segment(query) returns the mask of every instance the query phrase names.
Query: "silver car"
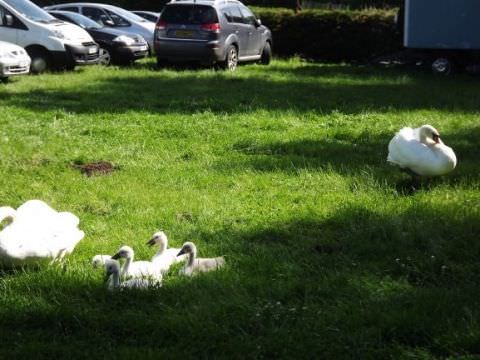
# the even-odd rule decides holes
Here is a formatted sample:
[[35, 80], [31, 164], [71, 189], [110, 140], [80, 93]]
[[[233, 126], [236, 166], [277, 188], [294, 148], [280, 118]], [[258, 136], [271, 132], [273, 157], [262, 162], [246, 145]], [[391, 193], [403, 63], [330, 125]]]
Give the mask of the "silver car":
[[93, 3], [64, 3], [45, 7], [46, 10], [58, 10], [76, 12], [81, 14], [95, 21], [101, 25], [120, 29], [123, 31], [133, 35], [140, 35], [146, 40], [149, 45], [150, 49], [153, 49], [153, 38], [155, 26], [155, 23], [147, 20], [127, 10], [114, 6], [105, 4]]
[[235, 0], [183, 0], [179, 1], [172, 1], [165, 5], [156, 26], [155, 37], [155, 50], [159, 67], [166, 61], [193, 61], [210, 64], [216, 64], [226, 69], [235, 70], [238, 62], [259, 61], [264, 64], [269, 64], [272, 50], [272, 36], [270, 30], [262, 24], [248, 8], [240, 2]]

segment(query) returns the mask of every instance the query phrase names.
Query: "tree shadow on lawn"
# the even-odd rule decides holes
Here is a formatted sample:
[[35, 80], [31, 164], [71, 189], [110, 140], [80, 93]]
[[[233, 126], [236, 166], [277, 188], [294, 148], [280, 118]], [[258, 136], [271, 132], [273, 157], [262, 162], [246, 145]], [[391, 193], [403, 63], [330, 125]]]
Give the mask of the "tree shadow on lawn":
[[[365, 131], [360, 134], [338, 134], [320, 139], [307, 138], [290, 141], [267, 142], [262, 143], [255, 139], [246, 139], [233, 144], [232, 150], [248, 156], [242, 158], [218, 163], [216, 168], [223, 169], [252, 169], [256, 171], [267, 172], [281, 171], [295, 173], [302, 169], [316, 170], [314, 169], [332, 170], [345, 175], [370, 174], [381, 184], [398, 185], [399, 179], [409, 179], [408, 175], [401, 173], [397, 167], [387, 164], [388, 144], [393, 134], [389, 133], [379, 133], [375, 135]], [[464, 127], [445, 134], [445, 140], [456, 152], [458, 163], [457, 168], [446, 177], [442, 177], [430, 180], [431, 184], [448, 182], [452, 184], [470, 182], [477, 183], [480, 172], [479, 164], [478, 147], [480, 140], [480, 126]]]
[[151, 292], [126, 292], [111, 294], [103, 289], [99, 279], [69, 271], [65, 274], [53, 273], [51, 277], [34, 276], [29, 283], [20, 283], [9, 289], [13, 300], [0, 306], [0, 317], [4, 344], [14, 344], [14, 354], [61, 352], [80, 347], [83, 355], [105, 354], [120, 355], [135, 348], [159, 355], [176, 354], [205, 357], [212, 355], [238, 357], [240, 348], [244, 356], [265, 357], [327, 358], [375, 355], [390, 355], [398, 352], [398, 346], [408, 349], [420, 348], [439, 356], [450, 356], [479, 351], [478, 306], [478, 262], [480, 222], [474, 215], [459, 216], [455, 208], [419, 206], [386, 215], [357, 206], [346, 206], [326, 219], [309, 218], [269, 224], [249, 230], [236, 230], [228, 226], [215, 232], [197, 233], [204, 243], [221, 243], [227, 254], [228, 267], [223, 271], [191, 279], [170, 277], [162, 289]]
[[[276, 81], [261, 74], [257, 77], [240, 77], [221, 75], [212, 76], [184, 74], [175, 78], [161, 73], [157, 73], [143, 77], [121, 76], [98, 80], [81, 88], [64, 89], [48, 88], [2, 94], [1, 105], [11, 105], [39, 111], [46, 111], [58, 109], [76, 113], [121, 113], [129, 111], [144, 111], [154, 113], [175, 113], [188, 114], [205, 111], [211, 111], [217, 113], [248, 113], [256, 110], [283, 111], [293, 110], [306, 112], [310, 111], [327, 112], [338, 111], [348, 114], [356, 114], [368, 111], [386, 112], [396, 110], [435, 109], [449, 111], [479, 112], [480, 108], [478, 99], [474, 94], [477, 86], [461, 80], [454, 82], [440, 82], [432, 79], [420, 80], [413, 79], [408, 83], [393, 83], [387, 84], [371, 83], [345, 84], [340, 81], [333, 83], [323, 81], [321, 76], [316, 79], [308, 81]], [[452, 85], [457, 89], [452, 96]]]

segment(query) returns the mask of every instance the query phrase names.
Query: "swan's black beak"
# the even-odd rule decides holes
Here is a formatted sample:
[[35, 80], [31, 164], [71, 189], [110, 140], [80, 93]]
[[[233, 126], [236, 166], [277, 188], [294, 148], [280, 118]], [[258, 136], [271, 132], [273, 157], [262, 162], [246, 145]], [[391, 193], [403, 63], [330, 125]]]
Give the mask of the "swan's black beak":
[[121, 257], [120, 254], [121, 253], [117, 253], [110, 258], [116, 260], [117, 260]]
[[432, 139], [433, 137], [434, 142], [438, 144], [440, 142], [440, 138], [439, 134], [433, 134]]
[[183, 248], [182, 248], [176, 256], [177, 256], [177, 257], [182, 255], [186, 253], [185, 252]]
[[155, 242], [155, 238], [153, 238], [149, 240], [146, 244], [150, 246], [151, 246], [155, 245], [156, 241]]

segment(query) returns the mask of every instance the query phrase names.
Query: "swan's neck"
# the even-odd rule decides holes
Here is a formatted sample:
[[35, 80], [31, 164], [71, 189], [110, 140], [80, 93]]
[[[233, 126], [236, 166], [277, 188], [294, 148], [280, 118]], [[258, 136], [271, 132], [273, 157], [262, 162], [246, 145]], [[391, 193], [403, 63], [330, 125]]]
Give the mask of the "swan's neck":
[[122, 276], [124, 276], [128, 273], [130, 266], [133, 261], [133, 255], [128, 257], [127, 257], [124, 265], [122, 269]]
[[159, 249], [156, 254], [158, 256], [162, 255], [167, 248], [167, 242], [161, 242], [159, 245]]
[[120, 287], [120, 276], [118, 271], [114, 271], [111, 276], [110, 280], [108, 281], [111, 281], [110, 286], [113, 286], [113, 288], [117, 288]]
[[4, 222], [5, 221], [11, 222], [14, 220], [16, 213], [16, 212], [13, 208], [7, 207], [0, 207], [0, 223]]
[[186, 268], [190, 268], [193, 267], [194, 262], [196, 257], [196, 251], [191, 251], [193, 252], [189, 253], [188, 262], [187, 260]]

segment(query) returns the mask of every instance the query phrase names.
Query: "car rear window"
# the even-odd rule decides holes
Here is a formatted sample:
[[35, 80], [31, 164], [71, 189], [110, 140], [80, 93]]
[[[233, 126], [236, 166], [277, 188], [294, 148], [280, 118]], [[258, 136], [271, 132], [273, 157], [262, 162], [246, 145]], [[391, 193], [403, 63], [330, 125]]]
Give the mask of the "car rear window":
[[166, 6], [162, 13], [161, 19], [167, 23], [178, 24], [206, 24], [217, 23], [218, 21], [217, 13], [213, 7], [205, 5], [170, 5]]

